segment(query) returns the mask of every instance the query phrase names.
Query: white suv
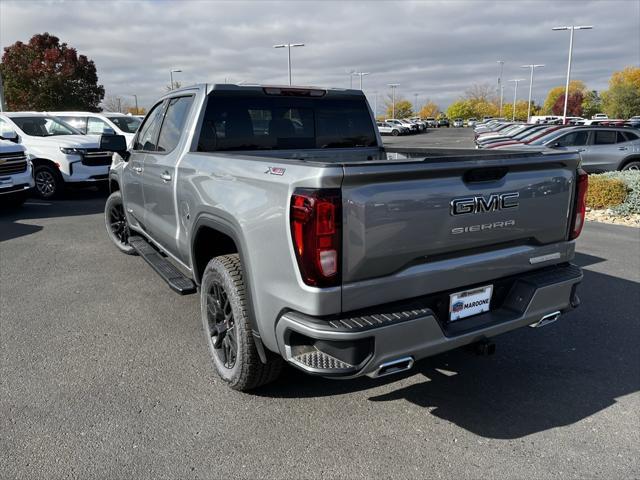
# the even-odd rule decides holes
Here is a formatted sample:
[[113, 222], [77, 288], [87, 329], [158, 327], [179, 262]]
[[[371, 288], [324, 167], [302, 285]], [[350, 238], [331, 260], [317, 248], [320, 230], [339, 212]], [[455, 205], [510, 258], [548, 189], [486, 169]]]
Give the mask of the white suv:
[[25, 152], [25, 148], [21, 145], [8, 140], [15, 140], [15, 135], [9, 131], [5, 132], [0, 127], [0, 205], [18, 206], [24, 202], [34, 185], [32, 165]]
[[41, 198], [48, 199], [55, 197], [64, 189], [65, 184], [88, 184], [107, 185], [109, 168], [111, 164], [111, 152], [100, 151], [98, 138], [87, 136], [52, 115], [34, 112], [12, 112], [0, 114], [0, 129], [10, 135], [17, 135], [17, 141], [26, 148], [26, 152], [33, 165], [36, 192]]
[[60, 111], [47, 113], [56, 116], [84, 134], [98, 136], [104, 134], [115, 134], [124, 136], [128, 144], [131, 144], [137, 130], [141, 123], [140, 119], [134, 116], [120, 113], [104, 112], [99, 113], [75, 111]]

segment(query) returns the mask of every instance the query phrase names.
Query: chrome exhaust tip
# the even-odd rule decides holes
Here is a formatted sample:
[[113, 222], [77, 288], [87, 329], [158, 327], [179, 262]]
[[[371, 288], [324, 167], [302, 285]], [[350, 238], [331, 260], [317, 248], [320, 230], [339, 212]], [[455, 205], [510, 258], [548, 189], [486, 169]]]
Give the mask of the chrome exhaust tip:
[[553, 323], [558, 320], [561, 314], [560, 310], [555, 312], [548, 314], [544, 316], [538, 321], [532, 324], [530, 324], [530, 327], [535, 328], [537, 328], [545, 326], [550, 324]]
[[380, 377], [394, 374], [409, 370], [413, 367], [414, 361], [413, 357], [408, 356], [384, 363], [379, 365], [373, 377]]

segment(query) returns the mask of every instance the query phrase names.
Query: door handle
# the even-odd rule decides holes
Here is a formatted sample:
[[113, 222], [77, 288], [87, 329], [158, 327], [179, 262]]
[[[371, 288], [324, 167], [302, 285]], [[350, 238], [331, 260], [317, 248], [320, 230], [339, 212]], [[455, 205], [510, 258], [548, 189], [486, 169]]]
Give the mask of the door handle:
[[165, 182], [167, 182], [171, 181], [172, 178], [171, 175], [167, 172], [166, 171], [160, 174], [161, 179]]
[[618, 147], [618, 150], [626, 150], [629, 148], [625, 147]]
[[138, 173], [142, 173], [143, 169], [142, 167], [134, 167], [136, 166], [132, 167], [135, 172]]
[[585, 149], [578, 149], [575, 151], [579, 152], [583, 152], [587, 150]]

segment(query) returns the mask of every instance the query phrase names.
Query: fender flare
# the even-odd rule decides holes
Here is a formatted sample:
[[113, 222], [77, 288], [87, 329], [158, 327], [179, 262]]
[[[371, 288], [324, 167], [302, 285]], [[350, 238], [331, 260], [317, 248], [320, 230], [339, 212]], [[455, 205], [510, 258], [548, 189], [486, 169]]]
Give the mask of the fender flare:
[[194, 260], [195, 256], [194, 254], [195, 240], [200, 229], [204, 227], [219, 231], [232, 239], [237, 249], [241, 261], [243, 278], [245, 285], [247, 300], [247, 312], [252, 333], [261, 361], [266, 364], [267, 362], [265, 348], [262, 342], [259, 328], [257, 318], [252, 287], [253, 283], [249, 271], [249, 258], [247, 254], [247, 248], [242, 237], [239, 233], [239, 226], [236, 226], [231, 220], [205, 213], [201, 213], [196, 219], [191, 230], [192, 233], [190, 241], [190, 255], [194, 281], [200, 286], [201, 282], [195, 267]]

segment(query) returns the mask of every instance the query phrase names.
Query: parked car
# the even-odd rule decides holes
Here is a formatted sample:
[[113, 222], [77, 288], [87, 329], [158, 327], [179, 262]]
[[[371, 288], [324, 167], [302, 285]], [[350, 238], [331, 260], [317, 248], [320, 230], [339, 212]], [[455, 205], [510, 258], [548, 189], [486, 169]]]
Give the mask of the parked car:
[[525, 139], [533, 137], [539, 132], [548, 129], [549, 125], [533, 124], [526, 124], [519, 130], [501, 135], [477, 138], [476, 143], [479, 148], [489, 148], [495, 144], [501, 144], [505, 142], [510, 142], [517, 143], [524, 142]]
[[601, 113], [595, 113], [591, 118], [592, 120], [607, 119], [609, 118], [607, 114]]
[[376, 122], [379, 131], [381, 135], [388, 135], [397, 136], [404, 132], [399, 129], [402, 127], [385, 122]]
[[131, 115], [126, 115], [121, 113], [103, 112], [102, 113], [70, 111], [47, 112], [56, 116], [81, 132], [88, 135], [117, 134], [125, 136], [127, 142], [131, 142], [142, 120]]
[[417, 133], [418, 131], [417, 125], [410, 124], [410, 123], [402, 121], [398, 119], [386, 119], [385, 122], [389, 124], [398, 126], [399, 127], [403, 127], [407, 133]]
[[25, 149], [22, 145], [15, 143], [17, 135], [9, 130], [4, 130], [5, 124], [0, 119], [0, 206], [9, 206], [14, 207], [22, 205], [30, 193], [34, 186], [34, 182], [31, 161], [27, 157]]
[[464, 122], [462, 118], [456, 118], [453, 123], [453, 127], [457, 128], [461, 128], [464, 127]]
[[425, 120], [427, 127], [435, 128], [437, 126], [437, 122], [435, 118], [433, 117], [427, 117]]
[[[544, 326], [579, 304], [575, 286], [583, 279], [580, 267], [570, 264], [584, 220], [587, 177], [579, 168], [579, 155], [571, 152], [544, 154], [535, 152], [507, 153], [470, 150], [465, 155], [444, 149], [384, 149], [364, 94], [360, 91], [268, 86], [202, 85], [170, 91], [152, 107], [130, 148], [121, 136], [102, 136], [102, 148], [116, 151], [122, 158], [110, 170], [111, 195], [104, 206], [108, 236], [122, 253], [138, 253], [176, 292], [199, 294], [204, 334], [215, 372], [233, 389], [249, 390], [277, 378], [283, 360], [307, 373], [331, 378], [378, 377], [405, 371], [420, 359], [529, 325]], [[268, 117], [266, 134], [255, 125]]]
[[551, 125], [548, 124], [544, 125], [536, 125], [542, 128], [538, 129], [532, 129], [527, 131], [520, 135], [516, 135], [515, 137], [508, 139], [497, 140], [484, 145], [482, 148], [487, 148], [491, 149], [495, 148], [522, 145], [527, 145], [562, 128], [566, 128], [566, 125]]
[[439, 118], [437, 122], [437, 126], [438, 128], [447, 127], [447, 129], [450, 125], [449, 124], [449, 120], [450, 119], [442, 117], [444, 118]]
[[634, 116], [625, 122], [626, 127], [627, 126], [636, 128], [640, 128], [640, 116]]
[[477, 119], [474, 117], [472, 117], [467, 120], [467, 127], [475, 127], [477, 123]]
[[35, 191], [42, 199], [49, 199], [59, 195], [66, 185], [107, 185], [109, 166], [111, 162], [111, 153], [99, 149], [99, 138], [85, 135], [56, 117], [48, 114], [31, 112], [0, 112], [0, 125], [3, 131], [17, 134], [17, 141], [25, 147], [27, 153], [33, 164], [33, 171], [35, 182]]

